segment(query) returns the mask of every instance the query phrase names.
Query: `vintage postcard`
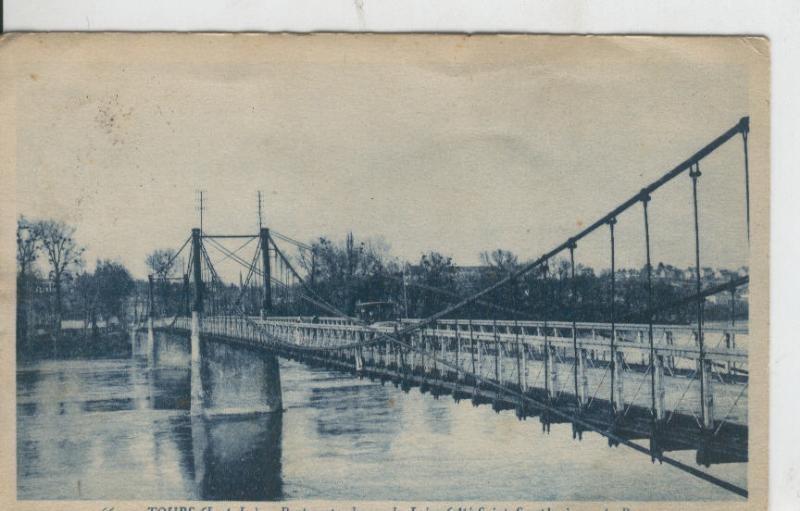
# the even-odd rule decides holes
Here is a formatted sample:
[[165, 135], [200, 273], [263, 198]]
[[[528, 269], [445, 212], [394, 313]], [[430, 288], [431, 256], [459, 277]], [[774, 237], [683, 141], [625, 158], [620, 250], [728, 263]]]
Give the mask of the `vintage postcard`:
[[0, 347], [0, 492], [4, 509], [124, 511], [479, 510], [766, 509], [768, 432], [769, 44], [762, 38], [490, 35], [244, 34], [52, 34], [9, 34], [0, 41], [2, 343]]

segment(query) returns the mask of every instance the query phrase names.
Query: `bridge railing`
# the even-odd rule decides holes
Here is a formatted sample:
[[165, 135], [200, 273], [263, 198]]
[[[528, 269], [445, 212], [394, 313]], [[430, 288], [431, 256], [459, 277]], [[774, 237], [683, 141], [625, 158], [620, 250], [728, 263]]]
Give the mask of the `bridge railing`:
[[[617, 354], [616, 392], [618, 405], [647, 408], [651, 397], [648, 382], [650, 377], [657, 381], [660, 413], [680, 413], [697, 418], [700, 403], [691, 388], [695, 383], [700, 350], [695, 344], [669, 342], [681, 335], [691, 335], [692, 330], [683, 326], [658, 325], [662, 335], [655, 344], [657, 375], [650, 376], [649, 344], [635, 338], [629, 341], [619, 338], [613, 351], [610, 338], [599, 334], [610, 327], [602, 323], [578, 324], [579, 359], [574, 358], [571, 324], [542, 326], [533, 321], [523, 326], [503, 325], [485, 321], [450, 320], [419, 330], [407, 340], [413, 349], [407, 350], [379, 340], [360, 349], [343, 348], [372, 339], [379, 339], [376, 332], [392, 335], [395, 327], [388, 325], [367, 327], [353, 324], [333, 324], [226, 316], [208, 316], [201, 323], [201, 333], [273, 347], [277, 339], [285, 346], [330, 352], [339, 349], [350, 357], [362, 352], [367, 364], [398, 365], [399, 355], [413, 371], [461, 379], [471, 375], [506, 386], [514, 385], [523, 390], [542, 389], [554, 399], [565, 396], [584, 400], [585, 405], [596, 399], [603, 400], [610, 392], [610, 379], [606, 376], [613, 353]], [[705, 348], [705, 358], [713, 363], [715, 381], [706, 381], [708, 387], [715, 386], [714, 394], [720, 422], [746, 423], [747, 400], [746, 391], [748, 354], [746, 348], [718, 343], [717, 347]], [[189, 318], [179, 317], [173, 321], [174, 328], [190, 329]], [[745, 330], [717, 327], [716, 332], [721, 335], [732, 335]], [[639, 324], [622, 327], [619, 332], [641, 332]]]

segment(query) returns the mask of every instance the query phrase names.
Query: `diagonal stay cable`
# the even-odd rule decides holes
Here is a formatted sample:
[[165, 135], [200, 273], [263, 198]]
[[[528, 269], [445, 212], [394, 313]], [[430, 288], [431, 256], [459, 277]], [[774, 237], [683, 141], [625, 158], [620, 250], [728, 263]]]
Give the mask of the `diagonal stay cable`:
[[721, 421], [719, 425], [714, 432], [713, 436], [717, 435], [727, 421], [731, 413], [735, 408], [741, 398], [747, 389], [750, 383], [743, 385], [742, 389], [737, 396], [733, 403], [729, 408]]
[[243, 297], [246, 289], [256, 269], [255, 269], [258, 256], [260, 252], [260, 246], [257, 246], [255, 253], [251, 262], [248, 263], [236, 253], [231, 251], [216, 241], [212, 238], [207, 238], [212, 242], [212, 246], [238, 263], [248, 270], [247, 278], [242, 286], [235, 302], [238, 304]]
[[[218, 265], [237, 254], [248, 245], [254, 241], [258, 237], [254, 236], [229, 253], [215, 263], [217, 265]], [[219, 244], [214, 238], [207, 238], [216, 244]]]
[[187, 245], [191, 239], [191, 237], [190, 237], [185, 240], [176, 253], [172, 255], [172, 256], [163, 267], [167, 269], [171, 267], [174, 262]]
[[300, 248], [307, 250], [313, 250], [313, 247], [309, 245], [294, 239], [290, 237], [280, 233], [274, 230], [270, 230], [270, 236], [274, 236], [282, 240], [292, 244]]
[[664, 304], [642, 311], [628, 314], [620, 318], [622, 322], [638, 316], [644, 317], [671, 309], [690, 304], [702, 299], [749, 284], [749, 275], [744, 275], [725, 283], [709, 287], [703, 290], [699, 293], [694, 293], [674, 301]]
[[[526, 312], [503, 306], [484, 300], [478, 300], [474, 301], [479, 305], [489, 307], [499, 311], [534, 320], [539, 318], [534, 315]], [[437, 287], [410, 281], [405, 283], [408, 286], [417, 288], [436, 293], [456, 299], [460, 300], [465, 298], [458, 293]], [[382, 276], [385, 278], [402, 282], [404, 278], [388, 274]]]
[[232, 251], [217, 241], [212, 238], [207, 238], [215, 249], [221, 252], [229, 258], [242, 265], [246, 270], [251, 265], [238, 254]]

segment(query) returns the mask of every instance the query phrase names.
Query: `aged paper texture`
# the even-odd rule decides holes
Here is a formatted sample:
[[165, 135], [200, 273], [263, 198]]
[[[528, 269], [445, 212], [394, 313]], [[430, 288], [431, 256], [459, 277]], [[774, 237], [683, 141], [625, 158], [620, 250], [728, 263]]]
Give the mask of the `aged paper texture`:
[[769, 44], [762, 38], [496, 35], [216, 34], [16, 34], [3, 37], [0, 52], [2, 136], [2, 270], [0, 475], [4, 508], [161, 511], [541, 509], [765, 509], [767, 503], [769, 151]]

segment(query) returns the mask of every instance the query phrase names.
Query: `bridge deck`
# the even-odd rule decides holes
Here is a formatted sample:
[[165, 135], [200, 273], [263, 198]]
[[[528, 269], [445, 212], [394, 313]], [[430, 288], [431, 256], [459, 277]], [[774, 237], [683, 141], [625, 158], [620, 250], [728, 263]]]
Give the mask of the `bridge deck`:
[[[648, 325], [620, 325], [616, 339], [619, 364], [614, 385], [616, 412], [611, 412], [611, 325], [578, 323], [575, 343], [585, 356], [580, 366], [577, 396], [575, 385], [575, 354], [571, 323], [521, 323], [449, 320], [415, 332], [404, 340], [406, 347], [388, 341], [381, 333], [395, 335], [395, 325], [386, 324], [367, 327], [329, 318], [269, 318], [265, 320], [232, 316], [203, 318], [201, 334], [228, 341], [259, 345], [289, 357], [442, 393], [494, 404], [497, 409], [520, 407], [522, 401], [480, 382], [494, 383], [542, 403], [552, 404], [569, 413], [580, 413], [587, 420], [608, 425], [609, 413], [617, 413], [611, 421], [633, 438], [650, 438], [653, 374], [649, 361]], [[736, 346], [736, 338], [747, 338], [746, 327], [705, 328], [706, 339], [717, 337], [719, 341], [705, 352], [714, 370], [710, 386], [713, 394], [713, 430], [701, 428], [699, 381], [696, 372], [699, 349], [693, 340], [697, 335], [692, 327], [659, 325], [654, 330], [660, 335], [654, 351], [664, 365], [657, 391], [663, 395], [661, 425], [668, 431], [661, 443], [663, 450], [698, 448], [698, 460], [709, 441], [716, 446], [715, 454], [702, 454], [714, 462], [747, 460], [747, 350]], [[528, 408], [521, 415], [539, 415], [545, 423], [566, 421]], [[176, 318], [171, 326], [186, 332], [191, 327], [187, 318]]]

